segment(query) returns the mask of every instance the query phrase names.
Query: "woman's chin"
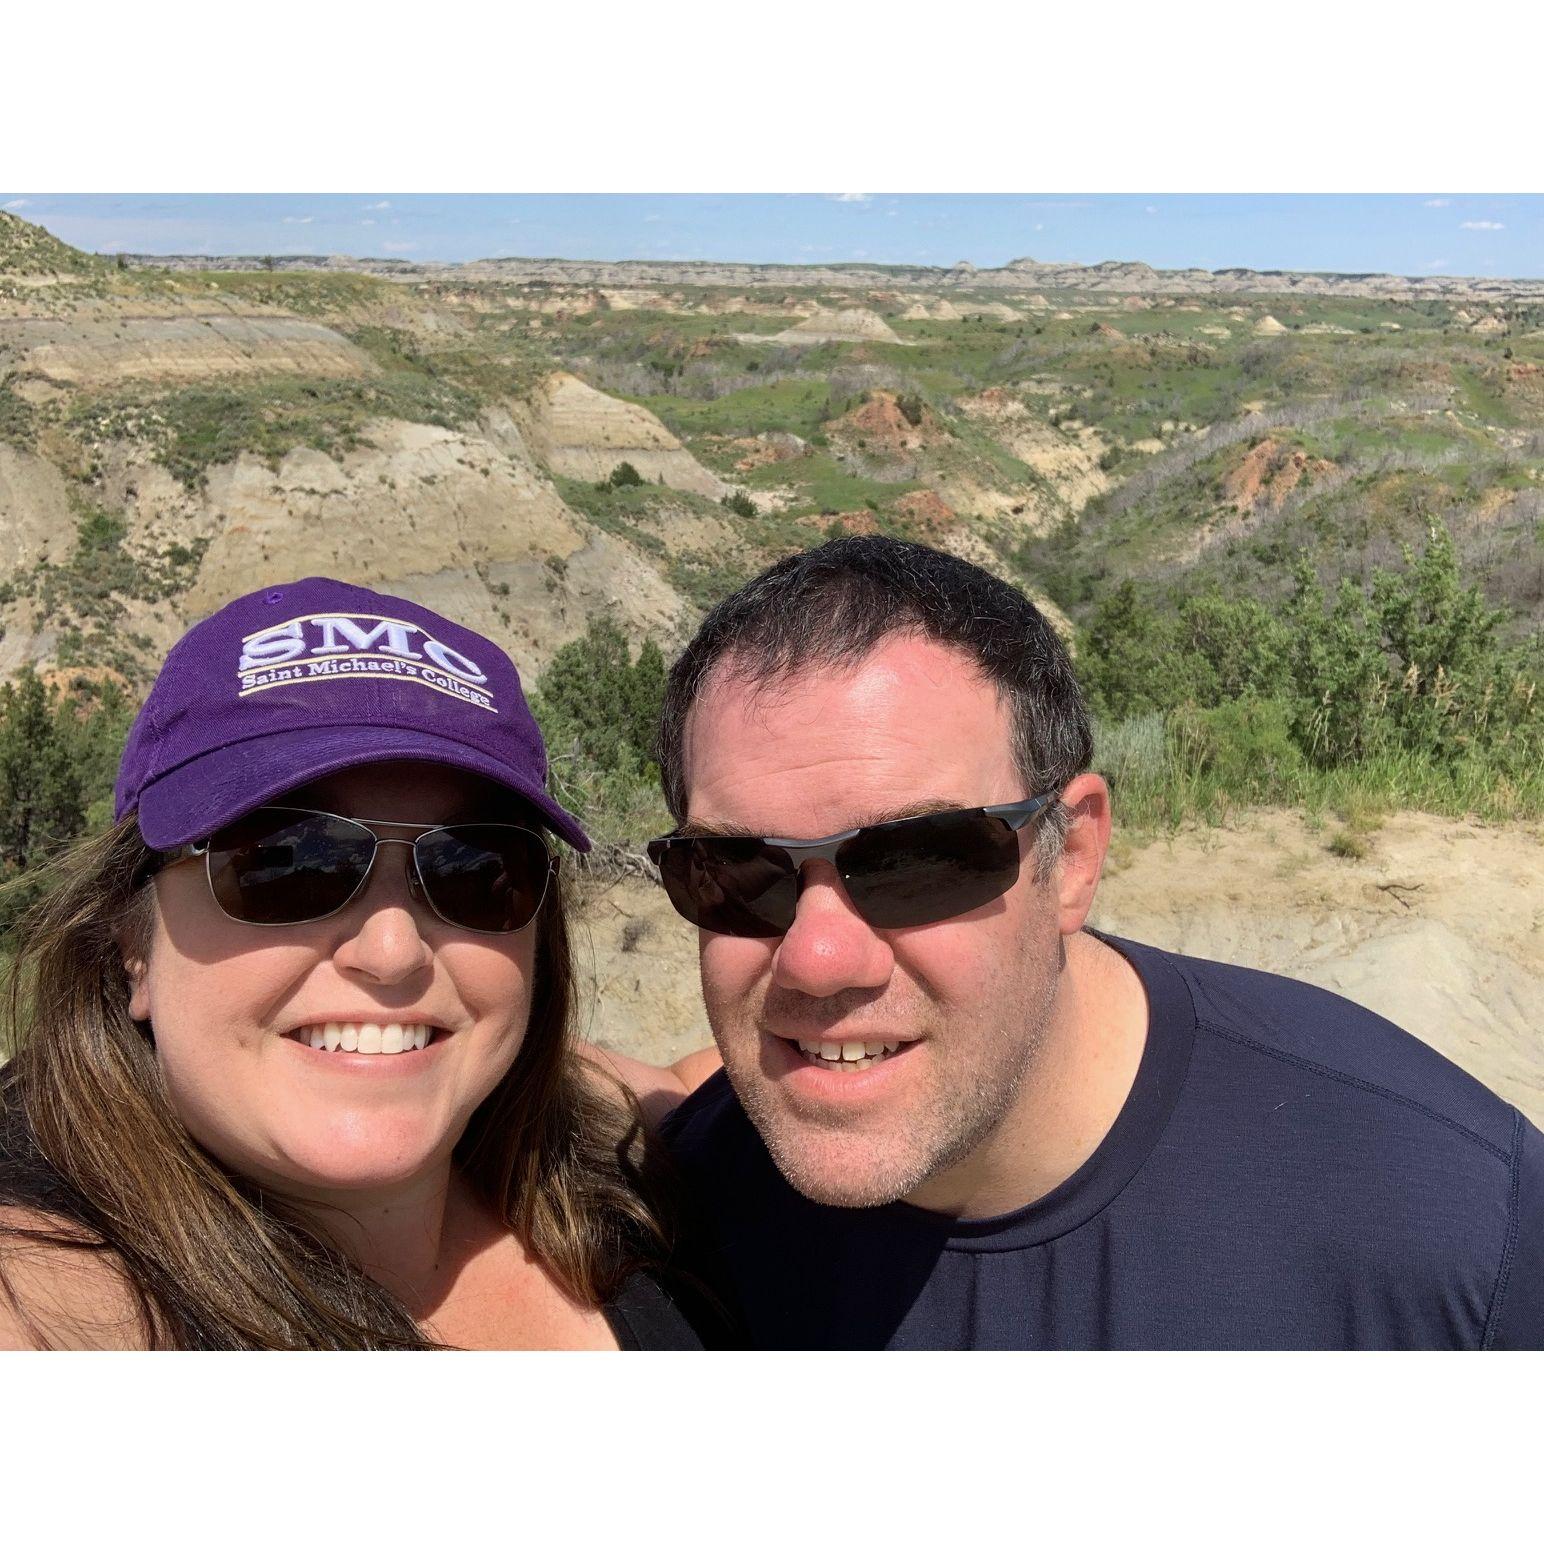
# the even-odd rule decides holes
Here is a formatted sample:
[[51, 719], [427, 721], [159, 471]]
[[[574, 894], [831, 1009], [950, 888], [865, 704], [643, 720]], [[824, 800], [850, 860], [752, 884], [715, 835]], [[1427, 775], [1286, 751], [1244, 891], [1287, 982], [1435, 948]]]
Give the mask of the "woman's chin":
[[269, 1155], [260, 1164], [263, 1182], [271, 1187], [298, 1193], [390, 1191], [448, 1168], [451, 1143], [438, 1131], [400, 1119], [390, 1121], [348, 1121], [319, 1130], [274, 1132]]

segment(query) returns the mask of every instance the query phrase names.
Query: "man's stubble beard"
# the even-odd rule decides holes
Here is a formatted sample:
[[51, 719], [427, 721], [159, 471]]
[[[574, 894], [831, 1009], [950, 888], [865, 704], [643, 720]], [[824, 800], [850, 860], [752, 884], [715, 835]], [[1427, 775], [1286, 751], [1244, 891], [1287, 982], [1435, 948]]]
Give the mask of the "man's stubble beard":
[[[901, 1200], [970, 1157], [994, 1133], [1017, 1102], [1045, 1040], [1060, 974], [1054, 967], [1036, 980], [1026, 972], [999, 976], [985, 1002], [1010, 1005], [985, 1041], [971, 1045], [973, 1068], [957, 1077], [949, 1077], [949, 1023], [935, 1011], [930, 1022], [909, 1021], [908, 1030], [924, 1029], [924, 1044], [911, 1054], [932, 1055], [940, 1075], [901, 1108], [889, 1112], [886, 1130], [847, 1124], [837, 1111], [798, 1115], [768, 1085], [757, 1064], [767, 1017], [767, 994], [751, 1011], [748, 1024], [728, 1023], [710, 996], [707, 1002], [709, 1017], [734, 1090], [785, 1180], [808, 1199], [832, 1207], [867, 1208]], [[882, 1031], [855, 1025], [853, 1039], [889, 1039]]]

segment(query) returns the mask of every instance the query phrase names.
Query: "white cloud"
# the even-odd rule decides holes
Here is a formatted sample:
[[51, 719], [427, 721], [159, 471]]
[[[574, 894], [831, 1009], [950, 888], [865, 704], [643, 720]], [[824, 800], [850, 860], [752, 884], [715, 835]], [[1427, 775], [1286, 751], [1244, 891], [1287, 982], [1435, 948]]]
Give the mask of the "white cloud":
[[391, 252], [404, 252], [414, 250], [417, 243], [407, 242], [395, 242], [387, 240], [382, 243], [383, 250]]
[[656, 213], [648, 214], [643, 217], [645, 223], [657, 223], [662, 221], [664, 217]]
[[1145, 206], [1145, 213], [1151, 216], [1159, 213], [1158, 209], [1154, 206]]
[[1444, 268], [1449, 266], [1449, 260], [1445, 259], [1437, 259], [1428, 261], [1424, 266], [1428, 269], [1435, 270]]
[[8, 202], [0, 207], [8, 211], [15, 211], [29, 206], [30, 201], [24, 198], [19, 198]]
[[1442, 208], [1449, 207], [1452, 201], [1448, 198], [1432, 198], [1424, 201], [1423, 207], [1434, 208]]
[[1043, 223], [1037, 223], [1034, 227], [1035, 232], [1042, 232], [1045, 228]]
[[382, 200], [378, 202], [364, 206], [367, 211], [382, 211], [391, 209], [391, 205], [389, 200]]
[[1482, 231], [1498, 231], [1505, 228], [1503, 223], [1488, 220], [1461, 221], [1459, 229]]
[[873, 195], [866, 193], [858, 193], [851, 192], [828, 195], [833, 201], [844, 203], [866, 203], [871, 201]]
[[286, 216], [282, 218], [282, 223], [289, 224], [307, 225], [313, 222], [313, 216], [298, 217], [292, 216]]
[[375, 225], [376, 221], [372, 219], [365, 219], [358, 222], [363, 226], [370, 227]]

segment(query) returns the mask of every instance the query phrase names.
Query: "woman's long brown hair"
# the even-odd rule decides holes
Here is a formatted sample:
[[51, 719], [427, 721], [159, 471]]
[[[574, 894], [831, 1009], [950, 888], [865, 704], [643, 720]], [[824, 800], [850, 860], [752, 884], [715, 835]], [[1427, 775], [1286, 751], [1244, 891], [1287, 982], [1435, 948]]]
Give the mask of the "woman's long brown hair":
[[[0, 1203], [11, 1207], [11, 1221], [0, 1214], [0, 1288], [42, 1345], [50, 1336], [4, 1277], [4, 1247], [9, 1239], [98, 1253], [116, 1269], [135, 1299], [143, 1344], [165, 1348], [427, 1348], [431, 1343], [392, 1295], [368, 1277], [296, 1207], [222, 1166], [190, 1137], [166, 1096], [149, 1029], [131, 1019], [124, 953], [145, 957], [154, 920], [152, 888], [136, 884], [148, 854], [133, 816], [71, 848], [55, 865], [53, 884], [18, 923], [5, 1005], [15, 1059], [0, 1075]], [[538, 916], [533, 997], [527, 1034], [512, 1068], [474, 1114], [455, 1152], [457, 1169], [576, 1301], [596, 1306], [608, 1300], [631, 1271], [662, 1259], [666, 1236], [648, 1200], [638, 1108], [622, 1091], [607, 1097], [578, 1065], [570, 1038], [574, 987], [561, 882], [554, 884]]]

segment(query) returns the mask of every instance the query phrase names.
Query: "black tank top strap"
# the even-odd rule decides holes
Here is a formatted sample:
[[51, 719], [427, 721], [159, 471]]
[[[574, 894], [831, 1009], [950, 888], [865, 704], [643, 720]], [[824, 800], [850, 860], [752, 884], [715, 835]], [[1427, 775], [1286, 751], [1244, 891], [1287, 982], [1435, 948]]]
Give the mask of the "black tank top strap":
[[618, 1294], [602, 1310], [623, 1351], [703, 1350], [702, 1339], [680, 1308], [655, 1278], [639, 1270], [627, 1278]]

